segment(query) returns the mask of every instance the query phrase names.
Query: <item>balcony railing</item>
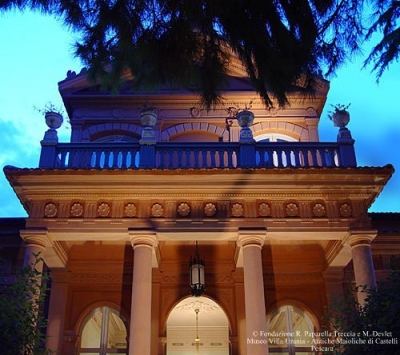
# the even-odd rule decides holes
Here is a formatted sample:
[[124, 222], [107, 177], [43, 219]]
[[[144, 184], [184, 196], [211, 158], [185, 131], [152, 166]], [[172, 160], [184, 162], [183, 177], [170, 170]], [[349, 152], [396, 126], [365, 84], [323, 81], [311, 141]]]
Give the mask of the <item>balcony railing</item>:
[[343, 167], [356, 166], [353, 140], [340, 143], [288, 142], [270, 143], [266, 142], [242, 143], [227, 143], [223, 142], [211, 143], [158, 143], [150, 145], [142, 145], [138, 143], [56, 143], [42, 142], [42, 148], [39, 167], [46, 168], [65, 169], [69, 168], [78, 169], [172, 169], [253, 168], [314, 167]]

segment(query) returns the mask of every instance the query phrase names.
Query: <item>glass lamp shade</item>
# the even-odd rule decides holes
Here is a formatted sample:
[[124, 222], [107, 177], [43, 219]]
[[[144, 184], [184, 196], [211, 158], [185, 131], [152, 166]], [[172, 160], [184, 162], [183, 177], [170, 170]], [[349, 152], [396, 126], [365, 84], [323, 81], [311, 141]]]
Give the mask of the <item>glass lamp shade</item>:
[[204, 264], [203, 260], [197, 259], [199, 258], [194, 258], [194, 259], [190, 261], [190, 282], [191, 294], [196, 297], [200, 296], [204, 293], [205, 289], [205, 271]]

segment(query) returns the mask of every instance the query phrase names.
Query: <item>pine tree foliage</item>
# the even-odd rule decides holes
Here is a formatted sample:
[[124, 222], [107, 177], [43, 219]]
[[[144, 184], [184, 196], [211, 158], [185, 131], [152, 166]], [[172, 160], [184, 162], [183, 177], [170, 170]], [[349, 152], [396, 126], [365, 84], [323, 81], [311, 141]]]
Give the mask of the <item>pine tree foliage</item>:
[[[49, 355], [53, 353], [45, 348], [46, 337], [43, 331], [46, 325], [46, 321], [42, 313], [42, 307], [46, 294], [47, 288], [46, 284], [47, 276], [30, 266], [26, 266], [17, 270], [15, 277], [15, 282], [9, 285], [0, 281], [0, 355]], [[37, 256], [36, 264], [43, 261]]]
[[400, 52], [400, 1], [396, 0], [378, 0], [376, 4], [374, 13], [373, 15], [376, 19], [368, 32], [366, 37], [369, 38], [376, 32], [380, 32], [384, 35], [381, 40], [373, 49], [365, 61], [365, 65], [372, 63], [373, 65], [373, 71], [376, 72], [378, 81], [390, 64], [398, 60]]
[[56, 16], [82, 36], [76, 45], [76, 53], [87, 66], [89, 77], [94, 80], [100, 80], [104, 88], [118, 88], [123, 73], [130, 70], [136, 88], [147, 89], [168, 85], [172, 87], [183, 86], [198, 93], [204, 105], [209, 109], [223, 99], [218, 91], [226, 76], [231, 55], [238, 57], [246, 70], [255, 89], [268, 107], [278, 104], [282, 106], [287, 103], [287, 93], [293, 90], [293, 86], [300, 83], [306, 94], [313, 93], [315, 75], [331, 75], [351, 55], [359, 50], [360, 42], [365, 34], [362, 14], [365, 1], [359, 0], [152, 0], [2, 0], [0, 9], [36, 9]]

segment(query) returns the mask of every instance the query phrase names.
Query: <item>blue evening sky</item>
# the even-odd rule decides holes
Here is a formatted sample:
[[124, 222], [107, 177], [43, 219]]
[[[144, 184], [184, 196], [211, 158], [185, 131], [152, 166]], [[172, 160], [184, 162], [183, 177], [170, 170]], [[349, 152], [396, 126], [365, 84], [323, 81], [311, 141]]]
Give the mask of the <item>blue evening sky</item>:
[[[40, 142], [47, 128], [42, 115], [34, 107], [42, 107], [49, 101], [61, 106], [57, 83], [65, 78], [68, 70], [79, 72], [82, 66], [79, 60], [73, 57], [73, 49], [74, 35], [54, 19], [37, 13], [12, 11], [0, 14], [0, 133], [0, 167], [7, 165], [34, 168], [38, 166], [40, 150]], [[337, 130], [326, 116], [331, 104], [341, 103], [345, 104], [350, 103], [351, 121], [348, 126], [354, 139], [358, 166], [374, 166], [379, 167], [391, 163], [397, 170], [379, 197], [369, 210], [373, 212], [400, 212], [400, 155], [399, 151], [400, 129], [400, 98], [399, 94], [400, 64], [394, 62], [377, 85], [375, 75], [370, 73], [370, 67], [362, 70], [362, 58], [358, 58], [337, 72], [337, 76], [331, 79], [331, 87], [327, 103], [320, 122], [320, 141], [336, 141]], [[27, 216], [4, 175], [0, 170], [0, 217], [10, 217]], [[59, 138], [63, 143], [68, 141], [70, 132], [65, 126], [59, 129]], [[371, 44], [365, 44], [366, 54]]]

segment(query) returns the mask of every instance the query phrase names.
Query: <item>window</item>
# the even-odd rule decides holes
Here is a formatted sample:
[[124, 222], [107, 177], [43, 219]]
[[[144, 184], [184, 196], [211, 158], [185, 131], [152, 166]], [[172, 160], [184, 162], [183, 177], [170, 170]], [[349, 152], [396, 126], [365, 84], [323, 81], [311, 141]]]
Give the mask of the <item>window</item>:
[[107, 307], [102, 307], [96, 309], [88, 318], [84, 325], [81, 335], [80, 355], [96, 355], [127, 354], [127, 331], [124, 323], [116, 311]]
[[298, 140], [294, 138], [284, 134], [276, 133], [266, 133], [254, 137], [254, 139], [258, 142], [298, 142]]
[[309, 355], [314, 354], [311, 347], [312, 343], [312, 332], [314, 332], [314, 326], [309, 316], [300, 310], [292, 306], [284, 306], [281, 307], [273, 313], [267, 325], [267, 331], [269, 335], [268, 343], [270, 355], [278, 354], [291, 355]]

